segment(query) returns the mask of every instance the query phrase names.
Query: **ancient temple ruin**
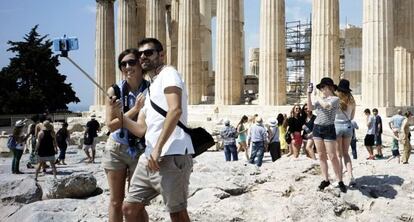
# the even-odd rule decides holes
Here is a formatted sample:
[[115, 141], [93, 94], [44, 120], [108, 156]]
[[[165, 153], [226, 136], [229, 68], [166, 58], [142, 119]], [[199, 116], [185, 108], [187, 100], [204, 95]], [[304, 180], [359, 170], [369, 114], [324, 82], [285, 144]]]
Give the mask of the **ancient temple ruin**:
[[[115, 55], [127, 48], [137, 46], [138, 40], [145, 36], [158, 38], [164, 45], [166, 50], [166, 63], [175, 66], [183, 76], [189, 93], [189, 105], [195, 105], [213, 101], [217, 105], [231, 105], [244, 104], [246, 79], [243, 74], [244, 52], [244, 6], [241, 0], [118, 0], [118, 11], [116, 20], [114, 16], [114, 0], [96, 0], [97, 9], [96, 22], [96, 58], [95, 69], [97, 81], [104, 87], [108, 87], [120, 78], [115, 68]], [[363, 0], [363, 28], [349, 26], [340, 31], [339, 22], [339, 0], [312, 0], [311, 30], [308, 34], [310, 53], [302, 55], [304, 70], [303, 83], [318, 82], [323, 76], [329, 76], [338, 82], [340, 78], [346, 78], [350, 80], [354, 94], [360, 94], [364, 104], [373, 107], [414, 107], [414, 15], [414, 1], [398, 0]], [[251, 51], [250, 66], [245, 73], [256, 75], [258, 79], [258, 104], [269, 106], [286, 105], [289, 101], [288, 89], [287, 62], [291, 55], [286, 44], [285, 38], [288, 34], [289, 22], [285, 21], [285, 0], [262, 0], [257, 2], [260, 6], [260, 49]], [[213, 67], [211, 18], [217, 18], [215, 69]], [[104, 93], [95, 90], [95, 107], [104, 105]], [[115, 32], [117, 32], [118, 40], [115, 44]], [[113, 28], [117, 21], [117, 31]]]

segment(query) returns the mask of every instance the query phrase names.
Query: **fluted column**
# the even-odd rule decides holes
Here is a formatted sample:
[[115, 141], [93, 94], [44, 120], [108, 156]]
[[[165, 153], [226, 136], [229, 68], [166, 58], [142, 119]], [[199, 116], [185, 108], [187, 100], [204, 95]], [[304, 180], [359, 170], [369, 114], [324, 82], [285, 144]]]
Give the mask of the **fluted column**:
[[239, 104], [241, 97], [241, 87], [242, 75], [240, 67], [241, 60], [240, 53], [240, 36], [239, 7], [240, 5], [239, 0], [221, 0], [217, 2], [217, 35], [216, 64], [215, 91], [215, 103], [218, 105], [226, 105]]
[[395, 106], [414, 106], [414, 63], [413, 65], [414, 54], [414, 1], [400, 0], [395, 0], [394, 11], [394, 31], [395, 43], [394, 56], [395, 90]]
[[360, 95], [361, 93], [361, 78], [362, 56], [362, 28], [355, 27], [345, 28], [345, 48], [344, 52], [345, 56], [345, 73], [344, 78], [350, 81], [350, 88], [352, 89], [352, 93]]
[[137, 43], [142, 39], [145, 37], [146, 27], [146, 0], [136, 0], [136, 43]]
[[339, 58], [339, 0], [312, 0], [312, 33], [311, 56], [311, 81], [315, 83], [319, 82], [322, 77], [331, 77], [337, 83], [340, 75]]
[[200, 65], [201, 61], [200, 46], [200, 35], [199, 28], [200, 20], [199, 1], [195, 0], [180, 0], [178, 36], [178, 71], [183, 75], [188, 93], [188, 104], [199, 104], [201, 100], [201, 70]]
[[[96, 25], [95, 55], [95, 70], [96, 80], [98, 84], [102, 86], [105, 90], [111, 86], [115, 81], [115, 52], [114, 29], [114, 11], [113, 0], [97, 0]], [[95, 99], [94, 104], [98, 106], [105, 105], [106, 94], [96, 87], [95, 88]]]
[[259, 101], [261, 105], [282, 105], [286, 103], [286, 83], [285, 79], [286, 69], [285, 31], [285, 0], [261, 0], [260, 35], [260, 49], [259, 64], [260, 68], [259, 75]]
[[394, 96], [393, 53], [394, 42], [393, 33], [393, 2], [388, 0], [363, 0], [363, 29], [362, 34], [363, 38], [362, 49], [362, 96], [364, 105], [368, 107], [390, 107], [394, 106]]
[[208, 81], [212, 71], [212, 42], [211, 19], [211, 0], [200, 0], [200, 22], [201, 44], [201, 68], [202, 76], [201, 78], [202, 86], [201, 90], [202, 98], [206, 99], [206, 96], [208, 96], [208, 91], [207, 89], [209, 81]]
[[165, 0], [147, 0], [146, 5], [146, 37], [150, 37], [158, 39], [162, 44], [164, 48], [165, 46], [166, 48], [166, 19]]
[[[118, 0], [117, 26], [118, 39], [117, 56], [123, 51], [128, 48], [137, 47], [136, 32], [136, 4], [135, 0]], [[122, 77], [119, 69], [117, 69], [117, 81], [119, 81]]]
[[167, 9], [167, 40], [166, 38], [167, 44], [167, 64], [177, 67], [177, 55], [178, 33], [179, 11], [179, 1], [177, 0], [171, 0], [171, 2]]

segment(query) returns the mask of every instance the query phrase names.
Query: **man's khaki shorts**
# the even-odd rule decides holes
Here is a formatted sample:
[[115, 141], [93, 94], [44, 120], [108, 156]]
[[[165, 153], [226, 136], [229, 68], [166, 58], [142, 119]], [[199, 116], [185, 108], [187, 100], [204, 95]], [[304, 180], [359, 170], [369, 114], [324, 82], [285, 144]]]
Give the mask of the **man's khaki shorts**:
[[95, 137], [93, 140], [93, 143], [90, 145], [83, 144], [83, 149], [86, 151], [90, 150], [88, 149], [93, 149], [91, 150], [95, 151], [97, 142], [97, 140]]
[[132, 171], [133, 173], [137, 165], [138, 159], [135, 159], [130, 156], [127, 151], [128, 147], [129, 146], [125, 145], [119, 143], [115, 141], [110, 137], [109, 137], [105, 146], [105, 148], [102, 157], [102, 165], [104, 169], [111, 170], [119, 170], [128, 168], [132, 174]]
[[125, 199], [126, 202], [135, 203], [141, 203], [146, 205], [159, 194], [161, 194], [166, 206], [166, 210], [170, 213], [178, 212], [187, 208], [187, 202], [189, 181], [193, 166], [193, 161], [191, 155], [179, 155], [163, 156], [160, 162], [159, 161], [160, 170], [156, 172], [149, 171], [147, 167], [148, 161], [145, 155], [141, 155], [136, 170], [133, 175], [129, 191]]

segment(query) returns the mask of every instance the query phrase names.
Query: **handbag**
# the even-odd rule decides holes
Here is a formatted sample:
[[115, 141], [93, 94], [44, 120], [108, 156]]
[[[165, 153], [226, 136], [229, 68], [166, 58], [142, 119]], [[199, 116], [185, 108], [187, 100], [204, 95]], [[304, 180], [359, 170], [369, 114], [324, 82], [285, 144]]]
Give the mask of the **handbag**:
[[291, 134], [288, 130], [285, 135], [285, 141], [288, 143], [286, 144], [290, 144], [292, 140], [291, 135]]
[[[208, 133], [205, 129], [201, 127], [193, 128], [189, 128], [184, 125], [181, 121], [178, 121], [177, 125], [187, 133], [191, 138], [191, 139], [195, 153], [191, 155], [194, 158], [199, 155], [205, 152], [206, 150], [215, 145], [215, 142], [213, 138], [210, 133]], [[150, 99], [151, 105], [158, 113], [159, 113], [166, 118], [167, 112], [156, 104], [151, 100]]]

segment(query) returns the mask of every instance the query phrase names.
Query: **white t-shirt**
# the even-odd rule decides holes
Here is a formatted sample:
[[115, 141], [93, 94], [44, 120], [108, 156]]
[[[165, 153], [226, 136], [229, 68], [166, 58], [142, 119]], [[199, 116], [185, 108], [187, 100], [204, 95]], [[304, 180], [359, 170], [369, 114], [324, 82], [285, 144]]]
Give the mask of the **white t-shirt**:
[[370, 135], [375, 135], [375, 126], [376, 122], [375, 120], [375, 116], [371, 115], [368, 118], [368, 125], [367, 134]]
[[[146, 141], [146, 147], [145, 154], [148, 158], [157, 142], [162, 130], [166, 118], [159, 113], [151, 106], [150, 99], [161, 108], [168, 112], [168, 106], [164, 91], [168, 87], [175, 86], [182, 89], [181, 106], [182, 104], [182, 114], [179, 120], [185, 125], [187, 125], [187, 93], [185, 85], [178, 71], [172, 67], [166, 65], [156, 77], [154, 81], [150, 86], [149, 94], [146, 98], [143, 111], [146, 116], [145, 121], [147, 126], [147, 130], [145, 135]], [[193, 154], [194, 150], [190, 136], [186, 133], [177, 125], [162, 149], [161, 156], [179, 154], [186, 154], [186, 149], [188, 154]]]

